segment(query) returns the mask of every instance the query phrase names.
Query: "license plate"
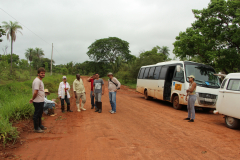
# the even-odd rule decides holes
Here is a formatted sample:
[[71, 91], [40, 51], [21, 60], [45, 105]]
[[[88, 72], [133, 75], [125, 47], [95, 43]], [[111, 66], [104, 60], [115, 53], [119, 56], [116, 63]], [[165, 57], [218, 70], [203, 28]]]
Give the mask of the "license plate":
[[208, 102], [212, 102], [212, 99], [206, 98], [205, 97], [205, 101]]

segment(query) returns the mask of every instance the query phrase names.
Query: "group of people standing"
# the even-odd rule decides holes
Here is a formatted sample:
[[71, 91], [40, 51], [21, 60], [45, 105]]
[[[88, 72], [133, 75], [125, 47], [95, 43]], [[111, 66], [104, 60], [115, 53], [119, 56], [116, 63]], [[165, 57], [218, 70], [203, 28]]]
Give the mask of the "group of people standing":
[[[56, 101], [49, 101], [46, 96], [50, 94], [46, 88], [44, 91], [44, 85], [42, 80], [45, 76], [45, 69], [41, 67], [38, 70], [38, 76], [34, 80], [32, 84], [32, 90], [33, 96], [29, 102], [33, 104], [35, 109], [33, 119], [35, 132], [42, 133], [47, 129], [44, 125], [43, 127], [41, 118], [44, 110], [52, 109], [56, 105]], [[91, 92], [90, 94], [92, 110], [95, 106], [95, 112], [102, 113], [102, 101], [101, 99], [104, 94], [105, 89], [103, 80], [98, 73], [96, 73], [86, 80], [91, 83]], [[78, 113], [85, 110], [84, 106], [86, 102], [86, 93], [83, 81], [80, 76], [80, 74], [77, 74], [75, 79], [73, 83], [73, 87], [74, 95], [76, 99], [76, 105]], [[58, 90], [58, 95], [61, 101], [61, 109], [64, 114], [65, 110], [64, 102], [68, 103], [67, 104], [67, 112], [74, 112], [70, 108], [70, 86], [67, 80], [67, 76], [62, 76], [62, 82], [60, 82]], [[121, 83], [114, 77], [112, 73], [108, 73], [108, 78], [109, 76], [108, 83], [109, 99], [111, 106], [110, 114], [116, 113], [116, 94], [118, 89], [120, 89]], [[82, 102], [80, 106], [80, 98]]]

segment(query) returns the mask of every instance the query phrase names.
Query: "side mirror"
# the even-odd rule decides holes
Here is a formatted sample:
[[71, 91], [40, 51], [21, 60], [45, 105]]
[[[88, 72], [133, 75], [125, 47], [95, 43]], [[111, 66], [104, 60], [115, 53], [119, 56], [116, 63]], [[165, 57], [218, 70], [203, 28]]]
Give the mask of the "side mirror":
[[179, 65], [175, 66], [178, 68], [176, 68], [178, 73], [179, 72], [181, 71], [181, 66]]

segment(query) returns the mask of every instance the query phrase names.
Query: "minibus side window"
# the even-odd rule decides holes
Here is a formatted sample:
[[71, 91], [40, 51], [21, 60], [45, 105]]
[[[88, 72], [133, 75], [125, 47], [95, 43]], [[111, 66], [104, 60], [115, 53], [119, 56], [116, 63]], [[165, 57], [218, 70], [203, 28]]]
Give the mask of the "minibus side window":
[[157, 66], [154, 72], [154, 76], [153, 74], [154, 78], [154, 79], [158, 79], [159, 77], [160, 72], [161, 68], [161, 66]]
[[222, 83], [220, 88], [224, 88], [225, 84], [227, 80], [228, 79], [224, 79]]
[[159, 79], [165, 79], [166, 74], [168, 67], [169, 66], [165, 66], [163, 67], [162, 67]]
[[240, 80], [238, 79], [230, 79], [228, 85], [227, 90], [240, 91]]
[[[177, 67], [175, 67], [175, 72], [173, 78], [174, 81], [178, 81], [184, 83], [184, 72], [181, 68], [180, 72], [177, 72]], [[183, 67], [183, 65], [179, 65], [182, 67]]]
[[139, 74], [138, 79], [142, 79], [143, 77], [143, 73], [144, 75], [145, 68], [144, 68], [140, 69], [140, 70]]
[[149, 72], [148, 79], [154, 79], [153, 74], [154, 72], [156, 67], [151, 67]]
[[150, 68], [146, 68], [144, 74], [143, 79], [148, 79], [148, 75], [149, 71]]

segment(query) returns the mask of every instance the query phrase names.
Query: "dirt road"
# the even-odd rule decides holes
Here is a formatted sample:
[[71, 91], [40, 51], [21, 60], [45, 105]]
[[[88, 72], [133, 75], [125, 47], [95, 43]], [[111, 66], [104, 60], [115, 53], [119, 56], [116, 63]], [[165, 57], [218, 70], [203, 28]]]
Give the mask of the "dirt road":
[[225, 127], [223, 116], [197, 112], [196, 115], [196, 120], [193, 124], [183, 120], [187, 115], [187, 110], [174, 110], [171, 106], [171, 104], [157, 100], [146, 101], [142, 95], [137, 93], [124, 87], [117, 93], [117, 114], [109, 114], [110, 107], [107, 90], [102, 98], [103, 104], [103, 113], [95, 113], [90, 107], [90, 85], [83, 77], [87, 94], [87, 102], [85, 106], [87, 110], [80, 113], [76, 112], [75, 100], [71, 97], [71, 105], [74, 112], [64, 114], [60, 112], [60, 106], [57, 110], [58, 115], [54, 117], [44, 116], [44, 125], [49, 129], [43, 134], [33, 133], [33, 132], [22, 134], [22, 141], [24, 141], [22, 146], [12, 151], [19, 159], [30, 160], [97, 160], [114, 160], [159, 159], [240, 159], [240, 130], [232, 130]]

